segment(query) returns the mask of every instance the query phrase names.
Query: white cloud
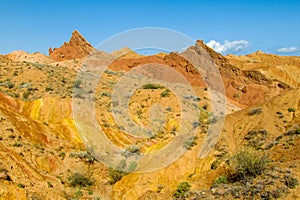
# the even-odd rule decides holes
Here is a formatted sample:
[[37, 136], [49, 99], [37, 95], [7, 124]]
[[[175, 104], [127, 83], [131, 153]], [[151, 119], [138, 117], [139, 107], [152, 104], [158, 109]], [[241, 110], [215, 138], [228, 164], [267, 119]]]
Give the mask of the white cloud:
[[249, 42], [245, 40], [231, 41], [231, 42], [227, 40], [224, 41], [224, 44], [222, 44], [214, 40], [212, 40], [208, 42], [207, 45], [208, 46], [212, 48], [216, 51], [220, 53], [229, 52], [235, 52], [240, 51], [246, 49], [249, 45], [250, 44]]
[[292, 47], [286, 47], [278, 49], [277, 52], [282, 53], [292, 53], [299, 52], [300, 50], [300, 49], [294, 46]]

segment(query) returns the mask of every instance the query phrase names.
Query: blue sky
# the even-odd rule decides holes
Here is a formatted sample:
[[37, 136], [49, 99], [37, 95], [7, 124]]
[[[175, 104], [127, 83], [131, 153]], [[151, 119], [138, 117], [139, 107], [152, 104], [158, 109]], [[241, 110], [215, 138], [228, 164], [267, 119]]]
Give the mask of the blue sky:
[[147, 0], [141, 1], [131, 1], [61, 0], [42, 1], [28, 0], [21, 1], [11, 0], [3, 0], [0, 4], [0, 17], [1, 21], [0, 38], [0, 54], [6, 54], [15, 50], [24, 50], [31, 53], [37, 51], [48, 54], [48, 47], [58, 47], [70, 39], [72, 30], [77, 29], [91, 44], [95, 46], [111, 36], [120, 32], [135, 28], [148, 27], [160, 27], [172, 29], [183, 33], [194, 39], [201, 39], [223, 54], [231, 53], [240, 54], [245, 54], [259, 50], [270, 53], [276, 53], [284, 55], [300, 55], [300, 1], [286, 0], [262, 1], [258, 0], [246, 1], [170, 1]]

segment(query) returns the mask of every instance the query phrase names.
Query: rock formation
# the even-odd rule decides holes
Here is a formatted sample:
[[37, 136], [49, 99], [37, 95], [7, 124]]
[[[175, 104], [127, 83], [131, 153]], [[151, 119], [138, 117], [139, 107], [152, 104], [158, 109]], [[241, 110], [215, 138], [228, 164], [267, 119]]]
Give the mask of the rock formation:
[[88, 55], [93, 51], [95, 50], [90, 43], [88, 43], [86, 39], [76, 30], [72, 33], [72, 36], [69, 42], [65, 42], [61, 47], [52, 49], [53, 48], [49, 48], [49, 57], [57, 61], [69, 60], [71, 59], [82, 58]]

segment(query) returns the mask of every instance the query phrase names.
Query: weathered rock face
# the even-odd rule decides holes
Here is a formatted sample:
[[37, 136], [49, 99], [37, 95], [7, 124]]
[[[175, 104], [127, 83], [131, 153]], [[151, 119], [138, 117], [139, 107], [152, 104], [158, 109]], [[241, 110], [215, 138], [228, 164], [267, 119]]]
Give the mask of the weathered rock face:
[[52, 60], [48, 58], [49, 57], [41, 53], [37, 52], [31, 54], [21, 50], [16, 50], [18, 51], [14, 51], [6, 55], [6, 57], [10, 59], [15, 61], [19, 61], [23, 62], [23, 61], [27, 62], [36, 63], [40, 63], [47, 64], [52, 62]]
[[[221, 87], [219, 83], [218, 77], [221, 77], [227, 97], [240, 104], [245, 106], [254, 105], [262, 102], [267, 99], [269, 99], [284, 91], [284, 89], [294, 85], [295, 81], [281, 78], [278, 76], [275, 78], [275, 72], [270, 75], [258, 66], [258, 60], [256, 57], [266, 55], [262, 60], [261, 63], [265, 61], [272, 60], [267, 63], [273, 63], [273, 56], [258, 52], [255, 58], [256, 68], [242, 67], [249, 65], [247, 62], [233, 56], [229, 56], [225, 57], [207, 46], [202, 40], [198, 40], [195, 45], [190, 47], [185, 51], [180, 54], [183, 57], [191, 62], [194, 66], [198, 66], [198, 68], [201, 72], [206, 80], [211, 80], [207, 83], [214, 89]], [[273, 68], [271, 72], [274, 72]]]
[[52, 49], [53, 48], [49, 48], [49, 57], [57, 61], [69, 60], [71, 59], [82, 58], [88, 55], [93, 51], [95, 51], [95, 50], [90, 43], [88, 43], [86, 39], [76, 30], [72, 33], [72, 36], [69, 42], [65, 42], [61, 47]]
[[127, 59], [136, 58], [140, 58], [143, 57], [129, 48], [128, 47], [124, 47], [124, 48], [112, 52], [111, 55], [119, 59]]

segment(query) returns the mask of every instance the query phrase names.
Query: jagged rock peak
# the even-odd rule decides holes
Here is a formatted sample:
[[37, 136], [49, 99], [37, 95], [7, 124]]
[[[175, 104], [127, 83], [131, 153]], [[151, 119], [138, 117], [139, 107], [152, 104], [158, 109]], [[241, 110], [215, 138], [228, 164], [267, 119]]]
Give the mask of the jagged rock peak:
[[196, 46], [204, 46], [205, 44], [203, 40], [197, 40], [196, 42]]
[[94, 51], [95, 50], [91, 44], [76, 30], [74, 30], [70, 39], [69, 42], [64, 42], [64, 43], [61, 47], [52, 49], [53, 48], [49, 48], [49, 57], [53, 59], [58, 61], [74, 59], [78, 58], [82, 58], [90, 54], [90, 52]]
[[75, 30], [72, 32], [72, 36], [69, 42], [70, 45], [75, 45], [82, 46], [86, 45], [91, 47], [93, 46], [89, 43], [87, 41], [77, 30]]

